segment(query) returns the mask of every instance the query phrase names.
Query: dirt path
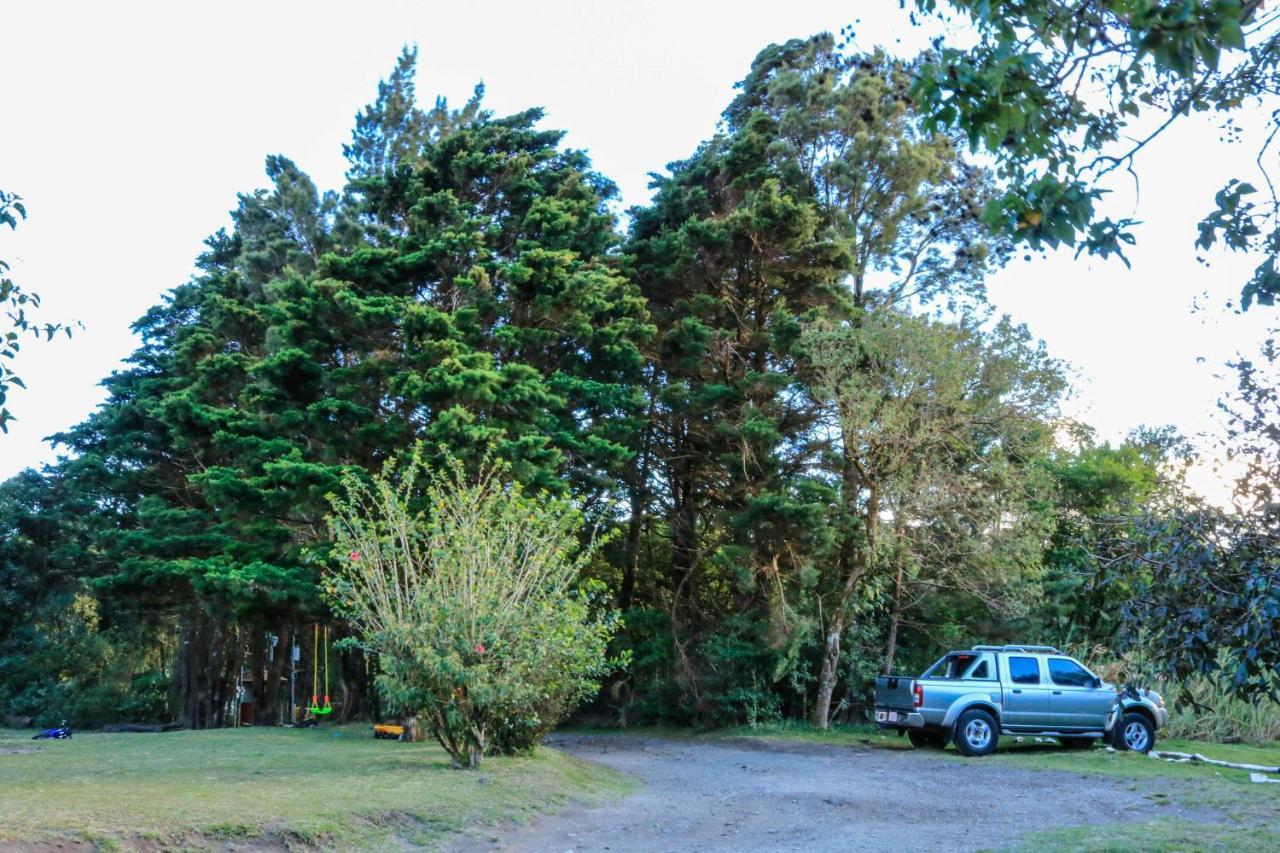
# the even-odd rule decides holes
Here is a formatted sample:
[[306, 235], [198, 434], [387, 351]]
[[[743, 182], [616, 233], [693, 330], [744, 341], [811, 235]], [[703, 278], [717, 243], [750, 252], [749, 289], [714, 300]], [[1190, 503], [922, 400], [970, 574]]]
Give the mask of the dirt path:
[[[601, 809], [574, 805], [525, 826], [508, 826], [459, 838], [455, 851], [494, 850], [553, 853], [593, 851], [864, 850], [974, 850], [1004, 846], [1024, 833], [1052, 827], [1151, 819], [1154, 806], [1126, 784], [1068, 773], [1019, 769], [998, 760], [960, 760], [930, 752], [815, 745], [767, 744], [754, 740], [692, 741], [584, 735], [553, 738], [552, 746], [636, 776], [645, 787], [623, 800]], [[1171, 817], [1177, 806], [1161, 807], [1160, 816]]]

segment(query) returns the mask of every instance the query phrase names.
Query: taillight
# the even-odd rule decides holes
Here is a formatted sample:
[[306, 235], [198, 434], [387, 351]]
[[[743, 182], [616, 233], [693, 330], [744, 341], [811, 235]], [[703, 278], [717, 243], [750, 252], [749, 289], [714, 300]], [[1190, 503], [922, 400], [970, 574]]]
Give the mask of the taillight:
[[918, 708], [922, 707], [923, 703], [923, 686], [917, 682], [913, 686], [913, 707]]

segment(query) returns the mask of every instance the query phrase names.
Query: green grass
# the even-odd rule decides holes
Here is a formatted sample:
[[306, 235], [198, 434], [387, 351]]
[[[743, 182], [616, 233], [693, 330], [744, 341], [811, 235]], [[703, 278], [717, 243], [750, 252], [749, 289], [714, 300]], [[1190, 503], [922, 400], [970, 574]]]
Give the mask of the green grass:
[[[1079, 752], [1039, 749], [1010, 749], [992, 759], [1026, 767], [1128, 779], [1130, 789], [1146, 796], [1152, 803], [1152, 820], [1139, 823], [1071, 828], [1040, 833], [1023, 840], [1023, 850], [1054, 849], [1085, 851], [1191, 851], [1280, 850], [1280, 785], [1251, 783], [1248, 771], [1188, 763], [1174, 763], [1132, 753], [1110, 753], [1101, 749]], [[1202, 754], [1208, 757], [1240, 763], [1280, 765], [1280, 744], [1269, 747], [1176, 740], [1157, 740], [1157, 749]], [[1203, 823], [1159, 816], [1158, 811], [1172, 804], [1199, 811], [1208, 818]]]
[[1026, 838], [1019, 850], [1040, 850], [1069, 851], [1073, 853], [1151, 853], [1155, 851], [1253, 851], [1271, 853], [1276, 850], [1278, 840], [1274, 826], [1269, 828], [1252, 825], [1207, 824], [1176, 820], [1071, 828], [1042, 832]]
[[73, 740], [34, 742], [26, 732], [0, 731], [0, 841], [85, 840], [109, 849], [140, 844], [165, 847], [218, 846], [224, 841], [269, 836], [283, 845], [343, 849], [403, 849], [403, 844], [437, 847], [451, 831], [512, 820], [520, 821], [572, 798], [590, 801], [621, 795], [634, 785], [626, 776], [545, 748], [526, 758], [487, 758], [479, 771], [453, 771], [444, 752], [434, 745], [373, 740], [366, 725], [309, 730], [247, 729], [157, 734], [77, 734]]

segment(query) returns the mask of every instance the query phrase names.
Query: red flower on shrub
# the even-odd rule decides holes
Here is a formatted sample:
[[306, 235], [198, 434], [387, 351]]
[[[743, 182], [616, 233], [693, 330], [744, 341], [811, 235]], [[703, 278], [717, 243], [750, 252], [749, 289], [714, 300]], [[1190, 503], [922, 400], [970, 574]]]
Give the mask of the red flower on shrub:
[[352, 551], [349, 555], [350, 561], [355, 562], [359, 560], [359, 555], [357, 551]]
[[475, 647], [476, 652], [480, 654], [485, 654], [485, 646], [481, 643], [477, 643]]

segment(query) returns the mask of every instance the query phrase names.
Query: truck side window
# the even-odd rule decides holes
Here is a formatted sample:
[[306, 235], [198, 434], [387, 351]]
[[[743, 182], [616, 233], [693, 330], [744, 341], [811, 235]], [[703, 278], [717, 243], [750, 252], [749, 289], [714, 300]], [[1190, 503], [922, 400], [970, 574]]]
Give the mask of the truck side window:
[[976, 679], [981, 680], [990, 679], [988, 660], [982, 660], [972, 671], [967, 677], [970, 679]]
[[1054, 684], [1065, 686], [1076, 686], [1087, 687], [1092, 686], [1093, 676], [1073, 661], [1060, 658], [1050, 658], [1048, 662], [1050, 677]]
[[1027, 657], [1009, 657], [1009, 670], [1012, 683], [1020, 684], [1040, 684], [1040, 679], [1038, 663], [1035, 658]]

